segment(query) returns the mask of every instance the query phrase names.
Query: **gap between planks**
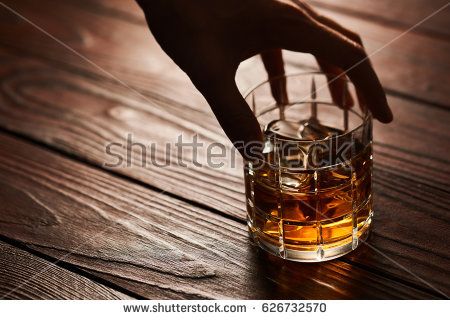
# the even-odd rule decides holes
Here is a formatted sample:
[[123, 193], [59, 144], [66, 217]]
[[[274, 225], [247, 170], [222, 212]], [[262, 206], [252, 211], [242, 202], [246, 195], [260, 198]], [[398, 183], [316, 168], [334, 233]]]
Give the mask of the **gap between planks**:
[[[178, 200], [198, 208], [206, 210], [219, 215], [223, 218], [231, 220], [245, 225], [247, 221], [223, 213], [219, 210], [197, 202], [192, 200], [186, 199], [181, 196], [173, 195], [158, 188], [141, 181], [114, 171], [110, 171], [100, 167], [94, 163], [92, 163], [87, 160], [36, 140], [27, 136], [10, 131], [0, 127], [0, 133], [33, 145], [39, 148], [58, 155], [70, 160], [78, 162], [92, 169], [101, 171], [116, 178], [147, 188], [153, 191], [163, 193]], [[60, 267], [84, 277], [136, 299], [146, 299], [145, 297], [96, 275], [91, 272], [87, 272], [73, 264], [58, 259], [29, 247], [17, 240], [0, 235], [0, 240], [17, 248], [25, 251]], [[344, 256], [336, 259], [360, 270], [386, 279], [386, 281], [393, 281], [408, 287], [439, 298], [447, 298], [431, 289], [414, 282], [406, 280], [378, 269], [367, 266], [359, 262]]]

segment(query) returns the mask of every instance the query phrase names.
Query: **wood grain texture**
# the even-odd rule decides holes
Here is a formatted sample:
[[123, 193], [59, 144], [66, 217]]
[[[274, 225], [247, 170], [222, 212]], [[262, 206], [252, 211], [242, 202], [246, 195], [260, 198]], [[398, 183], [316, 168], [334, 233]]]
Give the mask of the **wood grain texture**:
[[[218, 141], [230, 146], [205, 103], [186, 77], [163, 53], [151, 38], [135, 5], [122, 2], [117, 6], [104, 1], [93, 4], [89, 1], [41, 2], [39, 6], [28, 0], [10, 5], [133, 88], [129, 89], [6, 11], [0, 11], [0, 23], [7, 23], [9, 27], [0, 29], [0, 42], [5, 47], [0, 52], [0, 111], [0, 127], [35, 140], [100, 167], [110, 160], [105, 153], [105, 146], [111, 142], [125, 143], [127, 133], [132, 133], [135, 142], [158, 143], [156, 160], [161, 161], [164, 154], [163, 147], [166, 142], [174, 142], [180, 133], [190, 136], [199, 133], [203, 143]], [[389, 99], [397, 121], [387, 129], [376, 123], [375, 132], [376, 171], [375, 176], [376, 212], [374, 233], [370, 243], [396, 261], [400, 261], [400, 266], [370, 250], [359, 250], [328, 268], [339, 277], [349, 267], [348, 277], [353, 276], [354, 270], [366, 270], [383, 275], [380, 279], [396, 279], [431, 294], [437, 294], [421, 279], [449, 295], [450, 286], [446, 271], [449, 267], [448, 236], [448, 196], [449, 192], [448, 93], [448, 41], [412, 32], [374, 56], [374, 63], [390, 95]], [[140, 153], [131, 148], [132, 167], [112, 168], [115, 172], [146, 185], [158, 188], [196, 204], [244, 221], [244, 199], [241, 167], [220, 169], [177, 166], [177, 157], [172, 154], [170, 168], [140, 167]], [[120, 279], [146, 296], [179, 297], [221, 297], [219, 288], [184, 290], [191, 285], [187, 281], [182, 290], [168, 289], [171, 282], [167, 280], [152, 285], [152, 296], [148, 292], [150, 284], [142, 279], [143, 275], [131, 268], [111, 275], [102, 261], [73, 257], [73, 263], [106, 277]], [[386, 26], [347, 14], [324, 10], [328, 14], [361, 33], [370, 53], [399, 34], [397, 26]], [[265, 76], [257, 58], [246, 61], [240, 68], [238, 78], [241, 88], [247, 87]], [[290, 53], [286, 55], [289, 71], [313, 67], [313, 60]], [[276, 297], [272, 285], [262, 284], [261, 289], [253, 295], [259, 297]], [[311, 291], [314, 298], [324, 294], [326, 290], [315, 291], [309, 283], [298, 296]], [[317, 267], [302, 267], [299, 272], [315, 276]], [[371, 297], [384, 296], [386, 288], [378, 288]], [[343, 297], [357, 286], [342, 293], [330, 292], [331, 296]], [[126, 156], [127, 148], [119, 148], [117, 152]], [[60, 254], [53, 248], [45, 248], [54, 255]], [[333, 287], [351, 288], [340, 282]], [[240, 290], [237, 296], [251, 297]], [[245, 276], [239, 280], [241, 285], [248, 280]], [[22, 224], [29, 218], [19, 216]], [[190, 154], [185, 154], [185, 159], [189, 164]], [[368, 293], [355, 290], [362, 297]], [[268, 278], [274, 278], [270, 268]], [[233, 286], [228, 283], [224, 290]]]
[[[192, 86], [184, 73], [180, 71], [162, 51], [151, 36], [144, 22], [143, 15], [135, 3], [130, 0], [119, 5], [109, 4], [105, 0], [99, 3], [91, 1], [41, 1], [38, 7], [32, 0], [17, 2], [11, 1], [6, 3], [55, 37], [129, 85], [145, 91], [152, 85], [150, 78], [155, 74], [169, 81], [172, 89], [183, 90]], [[448, 107], [447, 90], [446, 83], [450, 82], [449, 61], [447, 53], [450, 49], [450, 42], [439, 38], [432, 38], [419, 33], [411, 32], [396, 39], [402, 32], [398, 28], [379, 24], [365, 18], [320, 8], [321, 12], [333, 18], [346, 27], [357, 31], [362, 37], [369, 54], [378, 51], [372, 57], [372, 61], [386, 89], [399, 95], [417, 98], [423, 101], [443, 107]], [[91, 65], [24, 21], [5, 10], [0, 10], [1, 20], [8, 25], [0, 30], [0, 43], [34, 53], [56, 61], [101, 73], [97, 68]], [[305, 54], [288, 54], [286, 60], [290, 70], [297, 70], [305, 65], [316, 66], [315, 61]], [[253, 78], [251, 70], [246, 70], [251, 79], [237, 79], [242, 83], [241, 87], [246, 89], [249, 83], [259, 82], [261, 78]], [[448, 10], [441, 13], [448, 22]], [[142, 23], [137, 23], [141, 19]]]
[[[320, 12], [361, 35], [367, 53], [387, 93], [391, 95], [415, 101], [419, 101], [440, 108], [449, 109], [448, 95], [445, 83], [450, 83], [450, 60], [447, 53], [450, 49], [450, 41], [431, 38], [423, 34], [411, 33], [404, 33], [391, 27], [364, 22], [359, 18], [338, 13], [321, 8]], [[238, 75], [239, 87], [244, 91], [260, 82], [266, 76], [258, 57], [253, 57], [241, 65]], [[295, 73], [308, 69], [318, 70], [314, 57], [285, 50], [284, 54], [287, 73]], [[450, 20], [450, 13], [445, 17]]]
[[[74, 265], [147, 298], [291, 298], [431, 298], [439, 296], [425, 288], [419, 288], [378, 275], [342, 261], [336, 261], [317, 264], [302, 264], [285, 261], [260, 252], [250, 244], [247, 236], [246, 225], [193, 206], [171, 197], [114, 177], [103, 171], [85, 166], [34, 146], [0, 134], [0, 159], [1, 203], [8, 199], [7, 209], [2, 208], [1, 235], [21, 242], [32, 249]], [[369, 257], [375, 253], [367, 251]]]
[[[25, 251], [3, 242], [0, 242], [0, 299], [103, 299], [131, 299], [131, 297], [104, 286], [49, 262]], [[2, 217], [6, 210], [3, 203], [1, 210]]]
[[[151, 107], [140, 97], [130, 96], [129, 92], [121, 86], [98, 78], [92, 79], [88, 75], [50, 66], [34, 58], [15, 58], [5, 53], [7, 65], [2, 65], [2, 90], [0, 109], [4, 115], [0, 120], [2, 126], [100, 166], [111, 161], [105, 153], [105, 145], [112, 141], [126, 145], [127, 134], [132, 132], [134, 141], [146, 144], [156, 141], [158, 164], [163, 160], [165, 141], [175, 142], [178, 134], [182, 132], [188, 136], [200, 132], [204, 144], [219, 141], [227, 144], [226, 138], [216, 133], [217, 126], [207, 114], [169, 98], [159, 99]], [[361, 263], [377, 271], [400, 277], [419, 286], [424, 285], [414, 274], [447, 292], [450, 285], [444, 270], [449, 266], [449, 255], [446, 245], [448, 234], [448, 185], [449, 171], [447, 152], [449, 148], [447, 124], [450, 116], [447, 111], [391, 97], [391, 102], [397, 106], [398, 120], [388, 131], [379, 124], [375, 123], [375, 156], [376, 170], [375, 177], [376, 215], [374, 233], [380, 235], [375, 247], [393, 257], [402, 257], [401, 265], [411, 270], [413, 275], [407, 273], [397, 264], [383, 258], [368, 259], [355, 253], [355, 263]], [[153, 166], [142, 167], [140, 150], [131, 149], [131, 167], [108, 168], [116, 172], [199, 204], [213, 208], [241, 220], [245, 220], [242, 169], [228, 167], [218, 170], [205, 166], [199, 169], [189, 162], [190, 154], [185, 155], [186, 162], [191, 164], [186, 168], [177, 164], [177, 157], [172, 155], [170, 167], [161, 168]], [[406, 229], [411, 236], [398, 241], [405, 232], [399, 233], [400, 229]], [[394, 211], [391, 196], [396, 191], [398, 195]], [[124, 147], [116, 150], [125, 157], [128, 150]], [[430, 126], [423, 122], [424, 118], [430, 119]], [[436, 144], [429, 142], [439, 138]], [[440, 228], [442, 232], [435, 232], [436, 228]], [[411, 223], [411, 218], [418, 222]]]
[[[372, 0], [349, 0], [345, 1], [337, 0], [303, 0], [314, 7], [323, 8], [359, 18], [363, 20], [368, 20], [374, 23], [393, 26], [401, 30], [406, 29], [417, 23], [446, 4], [447, 0], [401, 0], [397, 1], [383, 0], [374, 1]], [[87, 0], [79, 0], [79, 5], [89, 10], [95, 10], [102, 14], [106, 14], [138, 24], [143, 24], [143, 21], [133, 0], [99, 0], [95, 1]], [[448, 11], [436, 15], [431, 19], [425, 21], [415, 28], [412, 32], [420, 32], [432, 37], [448, 38], [450, 34], [449, 23], [447, 16], [450, 12], [446, 9]]]
[[[133, 134], [133, 141], [145, 144], [156, 143], [156, 163], [164, 163], [166, 142], [175, 143], [182, 132], [187, 138], [198, 133], [203, 143], [221, 142], [230, 147], [228, 140], [221, 134], [217, 123], [207, 113], [187, 104], [182, 104], [168, 97], [153, 98], [151, 106], [145, 97], [136, 97], [125, 88], [104, 78], [96, 77], [43, 62], [38, 59], [23, 57], [18, 58], [3, 50], [0, 74], [2, 78], [1, 106], [4, 116], [1, 120], [3, 127], [24, 134], [100, 165], [115, 161], [105, 153], [105, 146], [112, 141], [123, 145], [115, 151], [125, 158], [127, 154], [126, 141], [128, 133]], [[418, 181], [436, 180], [445, 185], [448, 180], [447, 153], [449, 143], [447, 125], [449, 118], [448, 112], [422, 104], [391, 97], [390, 102], [395, 106], [396, 120], [389, 128], [375, 122], [376, 151], [380, 150], [380, 156], [387, 155], [379, 164], [384, 165], [393, 162], [389, 167]], [[142, 167], [142, 156], [138, 147], [131, 151], [132, 168], [128, 168], [124, 165], [112, 169], [162, 189], [173, 186], [171, 191], [187, 199], [221, 207], [224, 212], [242, 217], [242, 175], [240, 162], [236, 163], [237, 168], [226, 167], [219, 171], [208, 167], [198, 168], [192, 165], [192, 155], [187, 153], [184, 160], [189, 164], [188, 169], [177, 164], [177, 155], [171, 152], [171, 166], [164, 168], [152, 166], [149, 154], [147, 161], [148, 167]], [[207, 189], [212, 185], [216, 186], [217, 195], [203, 194], [201, 189]], [[200, 162], [205, 163], [204, 154], [199, 154]], [[436, 139], [438, 143], [428, 143], [426, 139]], [[408, 159], [403, 165], [399, 166], [401, 159]], [[222, 179], [219, 186], [217, 178]], [[440, 170], [436, 170], [437, 165], [441, 166]], [[187, 185], [184, 179], [190, 179]], [[224, 204], [223, 197], [228, 197]], [[184, 174], [180, 181], [180, 173]]]
[[[433, 14], [437, 10], [447, 4], [447, 0], [402, 0], [398, 1], [382, 0], [373, 1], [371, 0], [348, 0], [344, 1], [338, 0], [306, 0], [313, 6], [325, 8], [361, 18], [364, 18], [382, 24], [396, 27], [402, 31], [416, 24], [429, 15]], [[448, 18], [450, 8], [447, 8], [443, 13], [437, 14], [431, 19], [425, 21], [418, 26], [414, 32], [420, 32], [428, 36], [443, 38], [448, 40], [450, 35], [450, 27]]]

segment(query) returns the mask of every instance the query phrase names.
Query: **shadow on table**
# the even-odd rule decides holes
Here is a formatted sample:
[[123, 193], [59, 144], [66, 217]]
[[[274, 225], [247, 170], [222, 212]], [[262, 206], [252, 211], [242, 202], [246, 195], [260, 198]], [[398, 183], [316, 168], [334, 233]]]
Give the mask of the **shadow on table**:
[[[345, 262], [340, 259], [318, 263], [304, 263], [284, 260], [268, 253], [254, 245], [249, 245], [250, 256], [255, 268], [255, 271], [249, 285], [249, 290], [255, 290], [255, 295], [261, 299], [345, 299], [370, 298], [370, 289], [363, 285], [370, 279], [365, 272], [361, 269]], [[370, 250], [363, 246], [348, 255], [371, 254]]]

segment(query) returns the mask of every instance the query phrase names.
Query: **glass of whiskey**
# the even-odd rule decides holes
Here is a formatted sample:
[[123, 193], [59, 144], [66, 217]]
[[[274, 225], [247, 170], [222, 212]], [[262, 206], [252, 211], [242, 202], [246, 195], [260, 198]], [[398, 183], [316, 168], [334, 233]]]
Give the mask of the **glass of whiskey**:
[[[244, 167], [248, 224], [251, 237], [261, 248], [284, 259], [306, 262], [315, 262], [333, 259], [352, 251], [367, 238], [373, 214], [372, 205], [372, 119], [370, 113], [357, 106], [356, 90], [351, 83], [347, 82], [348, 92], [341, 100], [345, 106], [345, 99], [353, 99], [355, 105], [348, 109], [339, 108], [333, 101], [327, 85], [327, 76], [322, 73], [306, 73], [272, 79], [257, 86], [246, 95], [246, 100], [256, 116], [264, 133], [263, 161], [246, 161]], [[282, 98], [274, 99], [272, 92], [279, 94]]]

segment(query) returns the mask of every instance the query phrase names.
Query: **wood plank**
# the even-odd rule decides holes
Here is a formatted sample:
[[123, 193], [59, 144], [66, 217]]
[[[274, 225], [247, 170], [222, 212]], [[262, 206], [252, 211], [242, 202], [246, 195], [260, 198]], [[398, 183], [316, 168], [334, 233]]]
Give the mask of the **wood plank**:
[[[322, 8], [367, 20], [370, 20], [379, 24], [392, 26], [402, 30], [406, 29], [417, 23], [440, 8], [447, 4], [447, 0], [402, 0], [398, 1], [382, 0], [373, 1], [371, 0], [349, 0], [345, 1], [337, 0], [304, 0], [313, 7]], [[144, 23], [139, 11], [133, 0], [99, 0], [95, 1], [85, 0], [81, 0], [77, 2], [80, 7], [84, 7], [88, 10], [95, 10], [102, 14], [106, 14], [138, 24]], [[436, 15], [419, 26], [412, 32], [420, 32], [430, 36], [440, 37], [448, 39], [450, 33], [448, 15], [450, 13], [447, 8], [447, 11]]]
[[[198, 133], [204, 145], [214, 142], [219, 142], [231, 147], [225, 136], [216, 133], [219, 129], [215, 120], [187, 105], [182, 105], [168, 98], [150, 106], [141, 97], [135, 98], [123, 87], [104, 81], [97, 81], [84, 74], [76, 74], [47, 65], [35, 59], [16, 58], [6, 53], [1, 60], [9, 63], [1, 65], [0, 75], [2, 82], [1, 109], [5, 114], [0, 120], [3, 127], [31, 137], [100, 165], [115, 161], [105, 153], [105, 145], [111, 142], [118, 142], [125, 148], [115, 151], [127, 158], [126, 142], [128, 133], [133, 134], [133, 141], [149, 145], [151, 141], [157, 143], [157, 163], [163, 163], [166, 142], [175, 143], [179, 134], [183, 133], [188, 137]], [[399, 116], [395, 123], [388, 127], [375, 122], [376, 151], [380, 150], [380, 164], [405, 176], [411, 176], [414, 182], [437, 181], [437, 187], [445, 188], [449, 177], [447, 154], [449, 133], [446, 129], [450, 116], [445, 110], [429, 109], [426, 105], [405, 102], [391, 97], [392, 104], [397, 106], [396, 112]], [[147, 167], [142, 167], [142, 158], [140, 150], [135, 148], [131, 154], [132, 167], [123, 166], [111, 169], [162, 189], [170, 188], [172, 192], [187, 199], [207, 204], [212, 207], [220, 207], [225, 212], [243, 218], [242, 173], [242, 162], [236, 162], [236, 169], [229, 164], [220, 171], [204, 165], [201, 169], [192, 164], [191, 154], [186, 154], [184, 160], [190, 165], [186, 168], [181, 166], [176, 155], [171, 153], [171, 166], [160, 168], [151, 165], [151, 156], [147, 155]], [[199, 162], [206, 164], [205, 149], [199, 151]], [[214, 196], [208, 191], [213, 184], [216, 188]], [[438, 139], [439, 143], [426, 143], [430, 139]], [[399, 159], [409, 160], [400, 167]], [[219, 178], [222, 184], [216, 183]], [[425, 117], [430, 123], [424, 122]], [[441, 168], [438, 172], [437, 165]]]
[[[35, 59], [16, 59], [7, 55], [4, 61], [8, 61], [8, 65], [1, 68], [2, 88], [0, 107], [4, 115], [0, 120], [0, 125], [100, 166], [109, 161], [105, 154], [105, 145], [112, 141], [125, 145], [127, 134], [132, 132], [135, 141], [144, 143], [155, 142], [162, 148], [167, 141], [174, 143], [180, 131], [189, 136], [199, 132], [205, 144], [215, 141], [227, 142], [223, 136], [217, 136], [213, 119], [167, 98], [150, 107], [144, 101], [129, 96], [129, 92], [122, 87], [106, 81], [98, 81], [85, 75], [49, 66]], [[377, 248], [395, 255], [404, 254], [402, 263], [416, 274], [447, 291], [449, 284], [448, 279], [440, 266], [449, 266], [449, 258], [446, 246], [447, 230], [434, 234], [436, 227], [448, 225], [448, 204], [441, 200], [448, 198], [449, 188], [448, 184], [449, 172], [447, 153], [449, 143], [447, 126], [450, 116], [449, 112], [417, 103], [409, 103], [397, 98], [391, 98], [401, 116], [389, 129], [375, 123], [375, 161], [376, 167], [375, 178], [376, 214], [374, 233], [379, 235]], [[218, 170], [207, 167], [198, 168], [191, 164], [188, 168], [177, 165], [176, 157], [171, 158], [171, 165], [165, 168], [158, 168], [154, 166], [140, 167], [141, 153], [135, 150], [132, 154], [133, 166], [109, 169], [199, 204], [204, 205], [244, 221], [245, 217], [242, 174], [241, 167]], [[420, 281], [394, 263], [377, 259], [368, 260], [362, 257], [355, 260], [381, 272], [386, 272], [415, 283]], [[406, 241], [382, 241], [382, 239], [400, 239], [398, 229], [400, 225], [411, 235]], [[401, 189], [395, 209], [396, 219], [392, 219], [392, 200], [388, 195]], [[158, 149], [158, 160], [162, 159], [163, 150]], [[203, 154], [199, 153], [200, 162], [205, 163]], [[408, 225], [412, 216], [418, 222]], [[419, 256], [424, 258], [421, 263], [416, 261]], [[429, 119], [429, 125], [423, 122], [424, 118]], [[126, 153], [124, 149], [119, 151], [125, 157]], [[427, 236], [434, 240], [429, 243]], [[432, 143], [436, 138], [440, 143]], [[433, 247], [423, 247], [432, 243]]]
[[[0, 241], [0, 295], [1, 299], [79, 299], [132, 299], [127, 295], [90, 280], [76, 273], [67, 270], [25, 251], [4, 242]], [[1, 211], [4, 215], [5, 208], [3, 203]]]
[[[403, 0], [399, 1], [381, 0], [374, 1], [372, 0], [348, 0], [344, 1], [338, 0], [307, 0], [310, 4], [314, 6], [344, 13], [350, 15], [371, 20], [380, 24], [395, 26], [400, 29], [406, 29], [420, 21], [440, 8], [447, 4], [447, 0]], [[421, 32], [429, 36], [440, 37], [449, 39], [450, 33], [449, 17], [450, 12], [448, 7], [445, 12], [436, 15], [419, 26], [417, 28], [415, 32]]]
[[[144, 142], [155, 141], [162, 145], [166, 141], [174, 141], [180, 131], [190, 134], [201, 133], [205, 142], [226, 141], [209, 111], [197, 96], [190, 95], [191, 88], [184, 75], [179, 76], [170, 61], [157, 59], [151, 63], [145, 64], [147, 58], [143, 50], [130, 50], [132, 43], [147, 46], [145, 30], [138, 31], [124, 22], [118, 23], [117, 30], [109, 19], [87, 15], [77, 17], [73, 3], [70, 12], [64, 10], [64, 4], [56, 4], [59, 14], [52, 17], [54, 25], [42, 18], [48, 13], [38, 8], [29, 13], [41, 18], [38, 22], [43, 24], [63, 39], [72, 39], [70, 43], [104, 66], [109, 67], [139, 88], [150, 86], [151, 90], [143, 91], [151, 100], [152, 104], [102, 77], [90, 67], [86, 67], [77, 57], [68, 55], [64, 48], [57, 48], [44, 37], [37, 36], [31, 43], [34, 54], [48, 57], [52, 63], [43, 63], [34, 59], [19, 59], [6, 55], [3, 60], [6, 64], [12, 61], [17, 62], [2, 67], [5, 80], [3, 105], [9, 116], [3, 120], [3, 126], [100, 165], [105, 162], [104, 148], [106, 143], [113, 141], [124, 142], [127, 132], [133, 132], [138, 141]], [[410, 177], [406, 184], [409, 194], [421, 194], [423, 186], [417, 184], [430, 180], [433, 188], [428, 193], [434, 194], [437, 189], [447, 191], [446, 144], [419, 143], [427, 138], [412, 139], [411, 133], [426, 129], [428, 133], [445, 134], [448, 115], [434, 108], [429, 116], [426, 105], [391, 98], [391, 103], [403, 114], [414, 114], [401, 119], [401, 125], [391, 130], [377, 130], [376, 136], [383, 136], [384, 159], [381, 163], [386, 164], [387, 170], [400, 172], [402, 176]], [[159, 188], [170, 187], [170, 192], [201, 204], [205, 204], [241, 219], [244, 218], [241, 169], [226, 168], [222, 171], [192, 168], [187, 169], [174, 165], [165, 171], [157, 168], [121, 168], [118, 172]], [[76, 29], [75, 36], [70, 33], [71, 29], [57, 29], [59, 16], [74, 17], [72, 13], [84, 26], [94, 19], [102, 41], [96, 39], [96, 34]], [[141, 57], [146, 69], [154, 70], [155, 74], [148, 74], [135, 70]], [[423, 125], [416, 113], [422, 114], [433, 120], [433, 125]], [[400, 158], [406, 156], [415, 161], [408, 161], [408, 171], [398, 164]], [[397, 232], [393, 224], [383, 230], [383, 237]], [[428, 266], [426, 272], [416, 266], [420, 273], [431, 274], [434, 266]], [[406, 216], [409, 209], [405, 204], [398, 212]], [[403, 244], [403, 250], [412, 256], [415, 252]], [[126, 50], [121, 50], [117, 39], [123, 39]], [[400, 269], [390, 266], [389, 272], [404, 273]], [[148, 123], [158, 124], [157, 130], [148, 127]], [[174, 77], [169, 79], [161, 75], [162, 71]], [[444, 241], [436, 241], [441, 252]], [[194, 113], [198, 122], [192, 124], [191, 118]], [[432, 257], [434, 253], [426, 251], [425, 256]], [[105, 25], [114, 32], [104, 32]], [[395, 133], [399, 131], [409, 133], [405, 136]], [[133, 152], [133, 162], [140, 155]], [[405, 203], [411, 202], [410, 198], [405, 196]], [[24, 78], [28, 88], [23, 90]], [[426, 209], [429, 202], [421, 202]], [[67, 66], [78, 68], [67, 71]], [[23, 29], [32, 34], [30, 30], [22, 25]], [[29, 71], [30, 67], [35, 68], [34, 73]], [[430, 171], [434, 179], [428, 179]], [[390, 213], [382, 207], [386, 216]], [[414, 130], [418, 124], [421, 130]], [[438, 239], [446, 238], [444, 233]], [[24, 55], [16, 51], [17, 56]], [[127, 33], [134, 35], [127, 38]], [[20, 95], [15, 91], [20, 88]], [[391, 162], [393, 154], [396, 158]], [[416, 244], [420, 241], [412, 239]], [[107, 55], [104, 48], [108, 48]]]
[[152, 87], [152, 74], [166, 75], [164, 79], [174, 81], [172, 85], [189, 82], [188, 78], [160, 48], [149, 32], [142, 14], [134, 1], [121, 2], [131, 6], [141, 22], [137, 24], [111, 14], [110, 10], [101, 10], [95, 4], [89, 5], [92, 1], [59, 1], [45, 0], [36, 6], [35, 2], [26, 0], [19, 3], [4, 3], [56, 38], [86, 57], [87, 61], [72, 53], [66, 48], [16, 15], [4, 8], [0, 9], [1, 23], [6, 23], [5, 28], [0, 29], [0, 41], [3, 45], [15, 47], [25, 51], [44, 56], [49, 59], [105, 75], [88, 61], [91, 61], [131, 85], [137, 85], [145, 91]]
[[[129, 96], [129, 91], [114, 83], [100, 82], [62, 70], [58, 71], [35, 60], [18, 59], [13, 63], [13, 56], [0, 60], [9, 62], [2, 64], [5, 93], [0, 96], [1, 103], [0, 107], [4, 114], [0, 121], [6, 128], [32, 136], [51, 145], [54, 143], [68, 153], [77, 154], [83, 158], [101, 165], [115, 163], [115, 157], [105, 158], [105, 147], [109, 142], [125, 143], [129, 133], [133, 134], [133, 141], [148, 145], [153, 142], [157, 144], [155, 161], [160, 164], [165, 162], [165, 142], [175, 143], [182, 132], [188, 139], [195, 134], [200, 134], [202, 143], [222, 142], [230, 151], [231, 145], [223, 134], [218, 134], [218, 125], [211, 117], [194, 109], [171, 101], [166, 98], [151, 106], [143, 98], [134, 99], [133, 95]], [[139, 148], [133, 148], [131, 155], [131, 166], [123, 165], [112, 169], [142, 181], [154, 183], [157, 187], [186, 198], [215, 207], [225, 207], [225, 211], [243, 217], [242, 173], [241, 162], [238, 162], [239, 168], [225, 167], [221, 170], [216, 170], [207, 166], [199, 167], [192, 165], [192, 157], [188, 150], [183, 155], [183, 160], [190, 165], [186, 168], [179, 163], [177, 155], [173, 151], [170, 156], [170, 166], [160, 167], [152, 165], [150, 154], [145, 159], [148, 165], [144, 166]], [[31, 108], [13, 107], [25, 97], [19, 97], [16, 92], [17, 86], [22, 87], [24, 79], [34, 75], [39, 77], [36, 83], [37, 87], [25, 89], [33, 96], [37, 93], [39, 97], [32, 98], [36, 106]], [[127, 148], [126, 143], [115, 151], [127, 158]], [[206, 149], [201, 149], [199, 155], [199, 161], [205, 165]], [[36, 116], [41, 119], [31, 123], [25, 119]], [[217, 195], [211, 196], [210, 188], [215, 185]], [[9, 86], [7, 79], [13, 80]], [[191, 121], [194, 114], [196, 121]], [[130, 103], [135, 107], [131, 110]], [[18, 131], [19, 127], [26, 129]], [[65, 132], [64, 136], [59, 134]]]
[[248, 240], [245, 223], [240, 223], [196, 207], [166, 195], [117, 178], [103, 171], [83, 165], [22, 141], [0, 134], [0, 201], [8, 204], [7, 209], [1, 208], [0, 235], [14, 239], [35, 250], [85, 270], [147, 298], [177, 297], [192, 298], [312, 298], [316, 299], [337, 298], [432, 298], [438, 296], [427, 288], [413, 287], [373, 273], [341, 261], [335, 261], [318, 264], [302, 264], [285, 261], [260, 252]]
[[[110, 9], [102, 9], [106, 5], [88, 5], [86, 1], [79, 2], [40, 2], [40, 6], [36, 7], [31, 0], [18, 3], [6, 1], [15, 9], [101, 67], [128, 84], [145, 92], [154, 85], [152, 79], [155, 75], [169, 82], [168, 93], [175, 97], [174, 91], [194, 90], [185, 74], [179, 70], [163, 52], [151, 37], [144, 23], [140, 24], [119, 14], [112, 14]], [[413, 98], [448, 109], [447, 88], [446, 84], [450, 82], [450, 66], [447, 53], [450, 49], [450, 42], [412, 32], [403, 36], [373, 56], [372, 61], [386, 89], [394, 94]], [[99, 73], [98, 69], [83, 61], [56, 42], [5, 10], [0, 10], [1, 20], [9, 24], [0, 30], [0, 43], [22, 49], [67, 64]], [[398, 28], [378, 24], [369, 20], [324, 9], [319, 9], [325, 14], [330, 16], [349, 28], [356, 30], [361, 34], [369, 53], [374, 52], [401, 34]], [[308, 55], [296, 54], [289, 54], [286, 59], [290, 70], [297, 70], [305, 65], [316, 66], [315, 62]], [[133, 1], [128, 1], [119, 6], [121, 12], [125, 7], [143, 20], [142, 13]], [[260, 77], [254, 78], [251, 70], [246, 70], [251, 78], [250, 83], [259, 82]], [[197, 94], [195, 102], [205, 106], [205, 102]], [[247, 87], [246, 79], [239, 79], [243, 86]], [[448, 12], [443, 12], [444, 17], [448, 20]]]
[[[320, 9], [322, 13], [332, 18], [349, 29], [357, 31], [361, 36], [368, 54], [385, 90], [391, 95], [411, 100], [425, 103], [430, 105], [448, 110], [450, 106], [448, 100], [448, 95], [444, 84], [450, 83], [450, 61], [446, 52], [450, 52], [450, 42], [432, 38], [425, 35], [414, 33], [404, 33], [388, 26], [380, 26], [374, 23], [324, 9]], [[245, 91], [265, 78], [265, 73], [258, 57], [253, 57], [241, 65], [237, 76], [241, 91]], [[286, 51], [284, 53], [287, 73], [293, 73], [304, 72], [305, 69], [318, 70], [314, 57], [298, 53]], [[396, 105], [392, 105], [393, 110], [395, 114]]]

